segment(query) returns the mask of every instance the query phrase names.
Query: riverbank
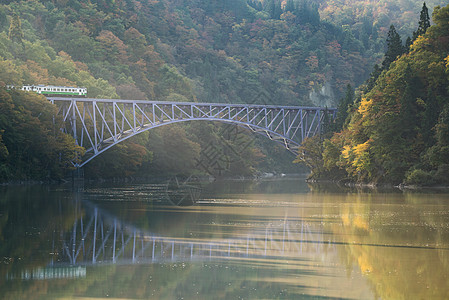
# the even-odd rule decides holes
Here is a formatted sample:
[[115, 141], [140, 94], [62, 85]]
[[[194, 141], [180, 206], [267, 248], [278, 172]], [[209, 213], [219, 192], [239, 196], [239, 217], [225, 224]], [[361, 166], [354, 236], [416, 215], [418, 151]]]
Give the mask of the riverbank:
[[320, 184], [318, 185], [327, 184], [333, 184], [342, 187], [355, 188], [376, 190], [380, 189], [381, 190], [389, 190], [394, 189], [402, 191], [420, 191], [424, 190], [435, 191], [442, 191], [446, 192], [449, 191], [449, 186], [445, 185], [424, 186], [416, 185], [399, 184], [399, 185], [388, 184], [372, 183], [358, 183], [347, 180], [338, 180], [322, 179], [318, 180], [314, 179], [306, 179], [306, 182], [310, 184]]

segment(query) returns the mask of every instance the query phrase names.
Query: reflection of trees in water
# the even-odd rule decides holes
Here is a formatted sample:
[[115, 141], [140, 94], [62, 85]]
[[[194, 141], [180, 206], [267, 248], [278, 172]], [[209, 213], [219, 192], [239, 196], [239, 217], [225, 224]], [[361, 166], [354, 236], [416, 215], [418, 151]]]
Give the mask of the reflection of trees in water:
[[[56, 201], [47, 204], [54, 206], [53, 216], [60, 214], [57, 224], [52, 222], [51, 233], [40, 242], [38, 251], [44, 250], [47, 254], [51, 251], [53, 260], [48, 257], [37, 262], [35, 266], [12, 270], [4, 278], [35, 279], [31, 281], [11, 280], [0, 286], [4, 299], [40, 299], [41, 295], [56, 295], [57, 297], [83, 295], [91, 297], [105, 297], [105, 288], [110, 296], [117, 297], [148, 298], [152, 296], [159, 298], [172, 298], [173, 296], [194, 295], [197, 291], [203, 295], [213, 295], [219, 291], [225, 293], [219, 298], [256, 296], [274, 298], [278, 296], [277, 291], [282, 290], [283, 283], [270, 280], [284, 276], [286, 271], [297, 276], [308, 276], [314, 273], [312, 266], [304, 268], [310, 261], [304, 257], [335, 256], [335, 245], [329, 240], [321, 226], [299, 220], [292, 222], [286, 220], [258, 226], [254, 231], [249, 230], [246, 234], [238, 234], [234, 237], [213, 239], [201, 238], [183, 239], [160, 236], [124, 222], [93, 205], [79, 202], [64, 203], [67, 207], [62, 209]], [[302, 288], [291, 286], [290, 295], [299, 294]], [[250, 278], [267, 278], [256, 282]], [[223, 265], [223, 260], [231, 260], [230, 264]], [[48, 278], [26, 278], [41, 275]], [[82, 265], [82, 270], [75, 269], [78, 263]], [[202, 277], [203, 273], [216, 275]], [[44, 283], [36, 279], [47, 279]], [[72, 226], [66, 226], [70, 219]], [[248, 268], [255, 264], [258, 268]], [[192, 277], [196, 284], [192, 286]], [[122, 290], [125, 282], [126, 291]], [[58, 275], [59, 271], [67, 273]], [[52, 219], [48, 214], [44, 217]], [[70, 279], [72, 274], [76, 280]]]
[[63, 199], [65, 194], [57, 191], [50, 191], [47, 187], [36, 185], [25, 187], [1, 187], [0, 196], [0, 238], [1, 242], [0, 251], [0, 257], [9, 259], [10, 263], [2, 264], [2, 268], [0, 268], [0, 276], [5, 275], [1, 273], [17, 266], [28, 266], [26, 261], [20, 258], [27, 257], [34, 257], [38, 261], [43, 258], [47, 258], [47, 254], [52, 252], [52, 245], [47, 242], [53, 239], [55, 228], [59, 231], [69, 229], [73, 224], [75, 218], [73, 205]]
[[[375, 294], [384, 299], [447, 299], [449, 231], [449, 214], [445, 201], [432, 198], [437, 196], [365, 193], [340, 194], [307, 194], [307, 201], [299, 207], [315, 207], [314, 215], [308, 214], [286, 220], [271, 218], [254, 219], [251, 228], [244, 232], [230, 228], [218, 238], [208, 232], [188, 238], [176, 238], [175, 231], [163, 228], [163, 224], [179, 229], [185, 221], [209, 224], [216, 216], [212, 215], [207, 221], [186, 217], [197, 214], [175, 214], [190, 208], [171, 208], [174, 214], [162, 213], [158, 220], [147, 220], [154, 216], [143, 213], [145, 206], [134, 202], [132, 206], [121, 203], [109, 213], [92, 205], [64, 200], [67, 194], [52, 193], [36, 187], [28, 190], [3, 193], [0, 203], [2, 213], [0, 225], [2, 241], [0, 249], [2, 255], [13, 259], [1, 265], [0, 291], [4, 299], [39, 299], [41, 295], [105, 297], [130, 298], [179, 298], [185, 295], [213, 295], [219, 291], [224, 292], [216, 297], [283, 298], [279, 291], [288, 286], [288, 294], [292, 298], [304, 292], [306, 288], [298, 286], [296, 278], [321, 278], [313, 266], [320, 257], [333, 261], [332, 257], [339, 256], [350, 273], [356, 265], [369, 281]], [[53, 257], [53, 269], [68, 267], [71, 258], [73, 263], [77, 252], [76, 261], [86, 268], [86, 277], [75, 280], [64, 279], [41, 281], [4, 280], [9, 275], [20, 276], [21, 271], [50, 268]], [[290, 276], [296, 285], [275, 282]], [[93, 246], [94, 227], [96, 230], [96, 242]], [[219, 219], [216, 223], [224, 225], [226, 221]], [[180, 236], [185, 237], [189, 234], [181, 231]], [[119, 210], [125, 206], [125, 213]], [[34, 233], [29, 228], [37, 228]], [[158, 228], [154, 232], [148, 228]]]
[[[347, 194], [346, 200], [337, 207], [326, 206], [326, 212], [341, 216], [342, 226], [336, 224], [329, 230], [345, 239], [345, 245], [339, 253], [341, 260], [347, 264], [347, 269], [350, 273], [354, 262], [372, 285], [373, 291], [383, 299], [449, 299], [449, 291], [447, 284], [449, 277], [449, 213], [447, 209], [447, 204], [429, 199], [417, 194], [369, 194]], [[411, 203], [420, 203], [412, 206]]]
[[51, 190], [47, 186], [33, 185], [24, 187], [19, 186], [0, 187], [0, 256], [2, 260], [0, 264], [0, 293], [2, 299], [36, 299], [38, 295], [45, 292], [45, 288], [38, 284], [26, 284], [20, 280], [6, 281], [5, 279], [13, 273], [15, 277], [25, 275], [26, 270], [34, 270], [48, 265], [54, 256], [55, 250], [52, 240], [57, 239], [56, 232], [70, 230], [75, 220], [74, 207], [72, 201], [66, 201], [66, 192]]

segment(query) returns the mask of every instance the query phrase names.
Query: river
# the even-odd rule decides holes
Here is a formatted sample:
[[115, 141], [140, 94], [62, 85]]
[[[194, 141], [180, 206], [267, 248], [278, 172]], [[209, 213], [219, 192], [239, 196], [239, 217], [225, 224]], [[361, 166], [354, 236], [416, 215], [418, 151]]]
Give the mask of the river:
[[107, 184], [67, 186], [50, 186], [0, 187], [0, 299], [320, 299], [449, 299], [449, 193], [357, 190], [326, 186], [309, 186], [300, 178], [253, 181], [231, 181], [204, 183], [192, 178], [186, 181], [174, 177], [168, 181], [149, 183]]

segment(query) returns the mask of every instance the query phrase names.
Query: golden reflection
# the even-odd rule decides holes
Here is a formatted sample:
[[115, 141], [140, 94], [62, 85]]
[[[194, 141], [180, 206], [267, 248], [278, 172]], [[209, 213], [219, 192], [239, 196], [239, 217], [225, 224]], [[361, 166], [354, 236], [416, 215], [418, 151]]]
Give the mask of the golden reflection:
[[[14, 228], [11, 220], [29, 220], [30, 210], [25, 209], [30, 201], [22, 203], [11, 201], [11, 206], [2, 214], [9, 217], [0, 223], [3, 241], [10, 241], [12, 246], [24, 244], [16, 250], [20, 255], [6, 253], [6, 247], [2, 248], [3, 257], [12, 257], [2, 266], [0, 289], [4, 299], [40, 299], [45, 292], [54, 299], [170, 299], [191, 298], [213, 299], [248, 298], [259, 299], [315, 297], [319, 298], [366, 299], [449, 299], [449, 203], [447, 195], [348, 191], [315, 191], [308, 193], [244, 193], [220, 195], [202, 199], [201, 204], [181, 208], [151, 204], [144, 201], [111, 202], [92, 201], [86, 192], [82, 203], [66, 201], [59, 210], [60, 198], [41, 202], [51, 204], [50, 208], [41, 207], [45, 214], [33, 214], [31, 226], [25, 222]], [[69, 262], [75, 266], [83, 266], [86, 276], [77, 279], [62, 277], [56, 280], [29, 280], [25, 284], [8, 275], [34, 270], [35, 266], [53, 268]], [[42, 232], [42, 239], [32, 231], [33, 226]], [[99, 189], [92, 198], [97, 199], [104, 193]], [[139, 198], [146, 200], [141, 190]]]

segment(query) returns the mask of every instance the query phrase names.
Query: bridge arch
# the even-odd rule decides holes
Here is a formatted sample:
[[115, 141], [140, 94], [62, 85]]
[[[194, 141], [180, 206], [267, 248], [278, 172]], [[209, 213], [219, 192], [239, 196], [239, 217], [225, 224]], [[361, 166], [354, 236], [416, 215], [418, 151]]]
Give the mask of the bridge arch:
[[260, 134], [282, 145], [292, 153], [297, 154], [297, 149], [304, 139], [320, 133], [324, 121], [335, 117], [336, 109], [312, 107], [279, 106], [240, 104], [190, 103], [132, 100], [77, 98], [49, 98], [50, 101], [58, 106], [58, 114], [62, 116], [61, 130], [72, 135], [78, 145], [83, 146], [87, 152], [77, 167], [82, 167], [97, 156], [121, 142], [146, 131], [163, 126], [188, 121], [209, 121], [226, 123], [250, 129], [254, 133]]

